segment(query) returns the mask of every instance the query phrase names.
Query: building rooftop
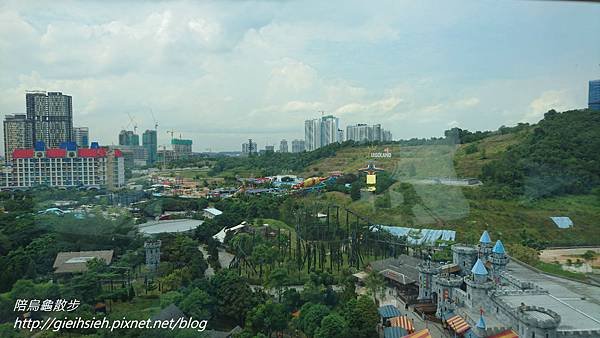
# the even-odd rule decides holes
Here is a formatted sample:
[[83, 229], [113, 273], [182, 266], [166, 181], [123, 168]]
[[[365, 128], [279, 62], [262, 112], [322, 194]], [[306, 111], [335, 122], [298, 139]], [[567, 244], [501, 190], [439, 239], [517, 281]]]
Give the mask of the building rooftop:
[[505, 249], [502, 242], [499, 240], [497, 240], [495, 245], [494, 246], [492, 250], [493, 253], [502, 254], [506, 254]]
[[396, 258], [389, 258], [377, 261], [373, 261], [369, 264], [373, 270], [381, 273], [386, 277], [394, 280], [402, 284], [407, 284], [414, 283], [418, 280], [419, 272], [417, 267], [423, 260], [407, 255], [401, 255]]
[[486, 275], [488, 274], [487, 270], [484, 265], [484, 263], [480, 260], [482, 259], [478, 259], [471, 270], [472, 273], [476, 275]]
[[57, 255], [53, 265], [56, 274], [64, 273], [78, 273], [87, 271], [87, 262], [96, 258], [104, 261], [108, 265], [111, 263], [114, 252], [113, 250], [103, 250], [99, 251], [90, 251], [68, 252], [59, 252]]
[[[551, 294], [517, 294], [513, 295], [506, 295], [497, 297], [515, 309], [524, 304], [527, 306], [536, 306], [551, 310], [560, 315], [561, 319], [558, 329], [559, 331], [570, 330], [600, 330], [600, 306], [596, 304], [592, 304], [581, 299], [571, 299], [569, 303], [562, 300]], [[546, 313], [538, 311], [527, 311], [528, 316], [541, 320], [552, 320], [552, 317]]]
[[215, 208], [210, 207], [208, 208], [203, 209], [203, 211], [207, 212], [215, 216], [221, 215], [223, 212]]
[[482, 234], [479, 241], [481, 243], [487, 244], [491, 243], [491, 239], [489, 234], [487, 230], [485, 230]]
[[146, 234], [169, 233], [183, 232], [192, 230], [196, 228], [205, 222], [201, 220], [189, 219], [176, 219], [172, 220], [152, 221], [137, 225], [140, 232]]

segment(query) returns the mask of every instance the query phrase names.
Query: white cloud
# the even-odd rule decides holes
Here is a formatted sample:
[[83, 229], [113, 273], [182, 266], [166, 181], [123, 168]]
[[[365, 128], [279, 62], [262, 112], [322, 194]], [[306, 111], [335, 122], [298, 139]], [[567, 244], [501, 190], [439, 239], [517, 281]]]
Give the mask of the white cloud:
[[544, 114], [548, 111], [552, 109], [559, 111], [567, 110], [570, 105], [570, 100], [565, 90], [549, 90], [541, 93], [538, 97], [531, 101], [529, 106], [530, 110], [522, 117], [525, 122], [535, 123], [542, 119]]
[[[448, 121], [482, 120], [493, 127], [522, 115], [525, 110], [537, 117], [551, 104], [554, 108], [571, 107], [577, 100], [563, 93], [546, 94], [531, 102], [532, 87], [546, 88], [551, 76], [537, 82], [521, 82], [510, 79], [485, 88], [481, 73], [462, 74], [456, 59], [465, 56], [448, 47], [453, 41], [447, 30], [462, 37], [461, 29], [471, 32], [472, 23], [462, 11], [431, 17], [425, 28], [419, 16], [430, 12], [428, 4], [395, 2], [387, 4], [324, 2], [307, 5], [299, 2], [188, 2], [182, 1], [57, 3], [50, 7], [34, 2], [9, 1], [0, 5], [0, 113], [24, 113], [24, 92], [31, 89], [59, 91], [73, 96], [76, 125], [90, 125], [92, 137], [103, 143], [116, 142], [119, 127], [128, 123], [127, 113], [134, 115], [142, 128], [153, 128], [153, 122], [148, 112], [152, 108], [162, 131], [173, 128], [194, 139], [195, 144], [217, 144], [224, 149], [237, 149], [240, 142], [255, 131], [287, 139], [303, 136], [303, 119], [318, 116], [318, 110], [339, 114], [343, 125], [353, 123], [382, 123], [398, 137], [439, 135]], [[166, 133], [160, 132], [161, 144], [168, 140]], [[501, 73], [504, 78], [526, 76]], [[497, 66], [497, 61], [486, 59], [484, 63]], [[494, 73], [483, 78], [494, 80]], [[586, 26], [584, 32], [595, 31]]]

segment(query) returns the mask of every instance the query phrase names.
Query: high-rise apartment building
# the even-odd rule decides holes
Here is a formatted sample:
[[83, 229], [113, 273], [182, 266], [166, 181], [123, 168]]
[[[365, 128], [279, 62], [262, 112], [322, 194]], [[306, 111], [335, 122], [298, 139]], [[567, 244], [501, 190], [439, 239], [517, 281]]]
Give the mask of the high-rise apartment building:
[[248, 156], [252, 154], [256, 154], [257, 152], [257, 144], [251, 139], [249, 139], [247, 143], [243, 143], [242, 146], [242, 155], [244, 156]]
[[307, 151], [311, 151], [317, 149], [321, 147], [321, 134], [322, 130], [321, 125], [321, 121], [322, 120], [318, 119], [305, 120], [305, 146]]
[[117, 189], [125, 184], [123, 156], [119, 150], [109, 151], [105, 148], [100, 147], [94, 141], [89, 149], [78, 148], [74, 142], [65, 142], [58, 148], [46, 148], [44, 142], [38, 141], [33, 148], [26, 148], [14, 149], [12, 153], [10, 170], [0, 171], [0, 183], [7, 187], [26, 188], [35, 186], [72, 187], [78, 186]]
[[283, 153], [287, 153], [288, 151], [288, 144], [287, 140], [283, 139], [280, 141], [279, 152]]
[[119, 145], [134, 146], [139, 146], [140, 144], [139, 139], [139, 135], [134, 133], [134, 131], [122, 130], [119, 134]]
[[321, 117], [321, 143], [320, 147], [322, 147], [332, 143], [341, 142], [340, 138], [339, 129], [339, 119], [331, 115]]
[[192, 140], [186, 139], [178, 139], [176, 138], [171, 140], [172, 149], [173, 149], [176, 158], [181, 158], [189, 156], [192, 154]]
[[146, 148], [147, 152], [148, 164], [153, 165], [157, 160], [157, 153], [158, 149], [157, 140], [157, 134], [156, 130], [146, 130], [142, 135], [142, 144], [144, 148]]
[[589, 81], [588, 104], [588, 109], [599, 110], [600, 112], [600, 80]]
[[15, 149], [24, 148], [33, 148], [33, 135], [32, 124], [30, 120], [28, 120], [25, 114], [6, 115], [3, 125], [4, 135], [4, 146], [5, 158], [7, 162], [10, 162], [12, 158], [12, 154]]
[[72, 97], [68, 95], [64, 95], [60, 92], [44, 92], [39, 91], [35, 92], [26, 92], [26, 111], [27, 119], [32, 121], [33, 137], [33, 142], [42, 141], [49, 147], [55, 148], [59, 147], [61, 143], [73, 141]]
[[74, 127], [73, 130], [73, 134], [74, 142], [76, 143], [78, 147], [83, 148], [88, 148], [89, 146], [89, 128], [87, 127]]
[[305, 146], [307, 151], [311, 151], [335, 142], [343, 142], [343, 132], [339, 128], [339, 119], [331, 115], [327, 115], [320, 118], [308, 120], [305, 121]]
[[346, 140], [351, 140], [357, 142], [375, 142], [373, 141], [387, 142], [392, 140], [392, 136], [390, 132], [382, 128], [380, 124], [377, 124], [370, 126], [366, 124], [357, 124], [353, 125], [347, 126], [346, 131]]
[[305, 142], [304, 140], [296, 139], [292, 141], [292, 153], [299, 153], [305, 151]]

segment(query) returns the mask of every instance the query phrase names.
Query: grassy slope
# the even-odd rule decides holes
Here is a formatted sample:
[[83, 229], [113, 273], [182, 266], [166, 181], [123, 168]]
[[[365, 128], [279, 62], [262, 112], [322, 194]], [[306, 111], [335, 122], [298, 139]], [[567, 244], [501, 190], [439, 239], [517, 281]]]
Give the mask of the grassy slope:
[[[551, 245], [561, 245], [600, 244], [600, 236], [592, 236], [597, 233], [600, 211], [600, 205], [595, 197], [590, 195], [564, 196], [532, 202], [527, 202], [516, 200], [502, 200], [482, 198], [478, 192], [480, 187], [463, 187], [419, 184], [419, 179], [429, 177], [477, 177], [485, 163], [497, 158], [511, 145], [519, 142], [526, 137], [527, 130], [518, 133], [493, 136], [476, 142], [479, 151], [471, 154], [466, 154], [465, 149], [468, 145], [452, 146], [411, 146], [403, 147], [396, 145], [389, 147], [393, 154], [393, 159], [377, 159], [375, 164], [393, 173], [398, 182], [390, 188], [392, 203], [392, 209], [374, 209], [374, 196], [368, 194], [354, 203], [345, 195], [338, 193], [328, 193], [326, 198], [349, 207], [367, 216], [375, 222], [398, 225], [407, 225], [398, 209], [403, 201], [402, 194], [395, 191], [400, 182], [412, 182], [416, 191], [423, 201], [423, 205], [418, 205], [413, 209], [417, 222], [416, 226], [438, 228], [451, 228], [457, 230], [457, 240], [472, 242], [477, 240], [484, 229], [489, 229], [494, 238], [500, 238], [508, 242], [519, 242], [521, 229], [525, 228], [533, 237], [549, 241]], [[366, 164], [372, 151], [381, 151], [384, 147], [376, 148], [358, 147], [342, 149], [333, 157], [322, 160], [310, 166], [303, 174], [307, 176], [337, 170], [352, 172]], [[570, 216], [576, 225], [571, 229], [557, 229], [550, 220], [549, 216]], [[416, 175], [410, 177], [408, 169], [411, 163], [415, 168]], [[485, 149], [485, 158], [482, 159], [482, 149]]]

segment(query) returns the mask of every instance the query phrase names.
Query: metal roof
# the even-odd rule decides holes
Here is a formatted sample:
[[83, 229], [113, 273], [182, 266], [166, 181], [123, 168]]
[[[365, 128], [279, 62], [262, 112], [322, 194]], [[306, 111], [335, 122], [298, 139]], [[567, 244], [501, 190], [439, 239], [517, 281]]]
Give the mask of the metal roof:
[[[452, 230], [424, 229], [419, 229], [406, 227], [402, 227], [379, 225], [379, 227], [389, 232], [393, 235], [400, 237], [406, 237], [406, 241], [411, 244], [428, 244], [432, 245], [436, 243], [437, 240], [450, 241], [454, 241], [456, 236], [456, 231]], [[378, 231], [377, 227], [373, 227], [371, 231]], [[410, 234], [418, 235], [411, 238]]]
[[486, 325], [485, 321], [482, 314], [481, 316], [480, 314], [480, 317], [476, 325], [476, 327], [482, 329], [486, 329]]
[[488, 273], [486, 268], [485, 267], [483, 262], [478, 258], [477, 262], [476, 262], [471, 270], [472, 273], [478, 275], [487, 275]]
[[482, 234], [480, 238], [479, 242], [482, 243], [488, 244], [491, 243], [491, 239], [487, 230], [485, 230]]
[[102, 250], [98, 251], [90, 251], [68, 252], [59, 252], [56, 257], [53, 266], [55, 273], [77, 273], [87, 271], [87, 262], [95, 258], [102, 260], [108, 265], [112, 262], [114, 251], [112, 250]]
[[505, 254], [505, 249], [501, 240], [497, 240], [495, 245], [494, 246], [492, 250], [493, 253], [501, 254]]
[[398, 308], [393, 305], [385, 305], [380, 307], [379, 307], [378, 311], [381, 317], [385, 318], [386, 319], [400, 316], [402, 314], [401, 313]]
[[385, 327], [384, 330], [384, 338], [400, 338], [405, 336], [409, 333], [403, 328], [399, 327]]
[[573, 224], [572, 220], [568, 217], [550, 217], [557, 227], [562, 229], [567, 228], [569, 228], [573, 226]]

